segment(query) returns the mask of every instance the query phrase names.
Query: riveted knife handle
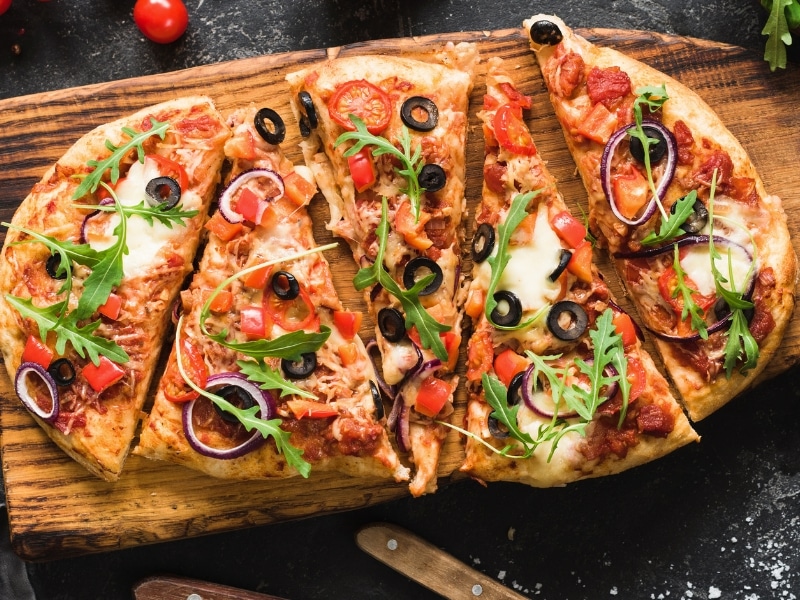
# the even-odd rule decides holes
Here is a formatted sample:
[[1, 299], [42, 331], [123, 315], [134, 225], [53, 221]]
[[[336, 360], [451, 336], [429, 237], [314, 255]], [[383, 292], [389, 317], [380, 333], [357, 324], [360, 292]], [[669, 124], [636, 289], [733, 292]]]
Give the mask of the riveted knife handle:
[[509, 589], [493, 579], [468, 566], [426, 541], [400, 527], [385, 523], [375, 523], [361, 528], [356, 535], [356, 543], [364, 551], [388, 566], [435, 592], [451, 600], [502, 600], [525, 599], [525, 597]]
[[284, 600], [278, 597], [194, 579], [164, 575], [148, 577], [135, 585], [133, 591], [135, 600]]

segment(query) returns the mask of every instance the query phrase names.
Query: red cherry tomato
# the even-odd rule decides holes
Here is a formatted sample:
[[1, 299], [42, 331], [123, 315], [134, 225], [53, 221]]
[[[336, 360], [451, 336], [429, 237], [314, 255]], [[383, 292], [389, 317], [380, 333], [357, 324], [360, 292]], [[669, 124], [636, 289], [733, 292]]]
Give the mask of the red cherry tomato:
[[502, 106], [498, 109], [493, 120], [494, 133], [499, 145], [511, 152], [526, 156], [532, 156], [536, 154], [537, 150], [529, 131], [522, 117], [522, 109], [518, 104], [510, 103]]
[[178, 39], [186, 30], [188, 23], [188, 12], [182, 0], [137, 0], [133, 12], [134, 21], [138, 27], [147, 38], [158, 43], [170, 43]]
[[392, 102], [389, 96], [380, 88], [364, 80], [347, 81], [338, 87], [328, 102], [329, 113], [332, 119], [348, 130], [355, 130], [355, 126], [349, 118], [349, 114], [354, 114], [363, 120], [368, 131], [374, 135], [380, 134], [389, 124], [392, 112]]

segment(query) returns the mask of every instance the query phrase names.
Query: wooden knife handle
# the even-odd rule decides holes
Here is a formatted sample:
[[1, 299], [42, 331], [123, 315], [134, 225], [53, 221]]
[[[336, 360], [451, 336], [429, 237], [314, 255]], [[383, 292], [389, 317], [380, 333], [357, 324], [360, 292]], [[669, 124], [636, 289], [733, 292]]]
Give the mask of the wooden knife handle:
[[433, 591], [451, 600], [493, 600], [524, 599], [525, 597], [514, 592], [493, 579], [468, 566], [424, 540], [402, 528], [391, 524], [378, 523], [364, 526], [356, 535], [356, 543], [364, 551], [385, 564]]
[[278, 597], [245, 590], [204, 581], [172, 576], [154, 576], [145, 579], [135, 585], [133, 591], [135, 600], [284, 600]]

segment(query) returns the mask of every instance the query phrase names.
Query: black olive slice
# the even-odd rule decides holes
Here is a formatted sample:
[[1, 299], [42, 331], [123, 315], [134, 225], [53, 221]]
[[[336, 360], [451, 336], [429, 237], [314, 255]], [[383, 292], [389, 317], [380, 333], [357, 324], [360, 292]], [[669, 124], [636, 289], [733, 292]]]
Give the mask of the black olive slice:
[[393, 343], [402, 340], [406, 333], [405, 320], [402, 314], [396, 308], [385, 307], [379, 311], [377, 320], [380, 332], [386, 340]]
[[[254, 126], [259, 135], [268, 143], [274, 145], [278, 145], [284, 141], [286, 133], [286, 129], [284, 121], [276, 111], [270, 108], [265, 107], [258, 110], [254, 118]], [[268, 127], [267, 122], [272, 123], [272, 130]]]
[[381, 394], [376, 384], [371, 380], [369, 380], [370, 389], [372, 398], [375, 408], [375, 419], [379, 421], [383, 419], [385, 415], [385, 411]]
[[271, 282], [272, 288], [276, 296], [283, 300], [292, 300], [298, 297], [300, 290], [299, 284], [296, 278], [290, 273], [286, 271], [278, 271], [273, 276]]
[[66, 386], [71, 384], [74, 380], [76, 376], [76, 372], [74, 366], [70, 360], [65, 358], [59, 358], [52, 362], [48, 368], [48, 372], [59, 386]]
[[181, 196], [181, 191], [179, 183], [171, 177], [165, 176], [160, 176], [150, 180], [146, 185], [145, 190], [147, 203], [152, 207], [156, 207], [163, 206], [164, 209], [170, 209], [176, 206], [180, 200]]
[[51, 278], [56, 279], [66, 279], [67, 275], [66, 270], [60, 273], [59, 274], [58, 269], [61, 263], [61, 258], [59, 254], [54, 254], [49, 256], [45, 264], [46, 271]]
[[557, 24], [547, 20], [540, 20], [532, 23], [529, 33], [531, 40], [538, 44], [552, 46], [556, 45], [563, 40], [563, 35]]
[[307, 117], [301, 116], [299, 123], [299, 127], [302, 138], [308, 138], [311, 134], [311, 128]]
[[296, 362], [286, 359], [282, 359], [281, 366], [286, 376], [290, 379], [305, 379], [313, 373], [317, 365], [317, 360], [315, 352], [309, 352], [301, 355], [301, 360]]
[[[555, 304], [551, 309], [547, 318], [547, 323], [548, 327], [555, 337], [561, 340], [568, 341], [572, 341], [580, 337], [586, 330], [588, 326], [588, 317], [584, 309], [576, 303], [571, 301], [562, 301]], [[566, 327], [561, 325], [563, 315], [567, 315], [569, 319]]]
[[444, 170], [440, 165], [434, 164], [427, 164], [422, 167], [418, 179], [421, 187], [422, 187], [429, 192], [435, 192], [440, 190], [445, 186], [447, 178]]
[[[255, 405], [256, 401], [246, 390], [239, 386], [235, 385], [225, 385], [213, 392], [238, 408], [246, 410]], [[215, 410], [222, 420], [235, 424], [240, 422], [236, 416], [222, 409], [212, 402]]]
[[435, 292], [441, 285], [443, 281], [443, 273], [441, 268], [436, 262], [429, 258], [424, 256], [412, 258], [406, 265], [403, 274], [403, 283], [407, 290], [412, 288], [416, 284], [417, 278], [417, 272], [421, 269], [426, 269], [434, 274], [434, 279], [424, 288], [419, 292], [419, 296], [429, 295]]
[[510, 436], [508, 431], [505, 426], [500, 423], [495, 417], [489, 415], [487, 422], [488, 427], [490, 434], [495, 438], [500, 439], [504, 439]]
[[[414, 96], [407, 99], [403, 104], [401, 108], [401, 118], [404, 124], [408, 127], [415, 130], [425, 132], [433, 130], [436, 126], [438, 122], [438, 108], [432, 100], [421, 96]], [[421, 121], [417, 118], [415, 113], [424, 112], [427, 116], [426, 120]]]
[[[642, 128], [647, 137], [658, 140], [657, 143], [652, 142], [648, 145], [651, 165], [660, 161], [665, 155], [667, 151], [667, 142], [664, 136], [659, 130], [652, 126], [644, 125]], [[631, 137], [629, 143], [630, 152], [634, 159], [640, 163], [644, 163], [644, 152], [642, 143], [639, 138]]]
[[492, 253], [495, 242], [495, 231], [493, 227], [487, 223], [482, 223], [478, 228], [472, 240], [472, 253], [473, 261], [477, 263], [483, 262]]
[[498, 304], [492, 311], [490, 316], [492, 322], [496, 325], [506, 327], [512, 327], [517, 325], [521, 321], [522, 313], [522, 307], [519, 298], [512, 292], [506, 290], [502, 290], [495, 293], [493, 297]]
[[[692, 212], [680, 227], [684, 232], [691, 234], [697, 234], [705, 227], [708, 221], [709, 213], [704, 203], [697, 197], [693, 205]], [[675, 214], [677, 202], [670, 209], [671, 214]]]
[[315, 129], [318, 125], [318, 117], [311, 97], [309, 93], [305, 91], [301, 91], [298, 95], [298, 99], [307, 118], [307, 124], [310, 130]]
[[523, 402], [522, 393], [522, 388], [524, 376], [524, 371], [516, 374], [512, 379], [509, 385], [507, 393], [507, 402], [510, 407], [512, 407]]
[[550, 274], [549, 278], [551, 282], [555, 282], [561, 275], [566, 268], [570, 261], [572, 257], [572, 251], [565, 249], [561, 249], [559, 256], [559, 261], [558, 265], [554, 271]]
[[[717, 321], [720, 321], [728, 317], [731, 313], [730, 307], [724, 298], [720, 297], [715, 303], [713, 308]], [[743, 311], [748, 324], [751, 322], [754, 315], [754, 309], [752, 308]]]

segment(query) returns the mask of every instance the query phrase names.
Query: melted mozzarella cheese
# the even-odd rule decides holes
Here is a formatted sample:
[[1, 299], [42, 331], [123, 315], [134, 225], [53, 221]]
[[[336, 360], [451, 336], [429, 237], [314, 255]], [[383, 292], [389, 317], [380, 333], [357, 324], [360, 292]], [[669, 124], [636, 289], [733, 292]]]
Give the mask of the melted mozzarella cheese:
[[[681, 266], [686, 274], [695, 284], [699, 293], [706, 296], [715, 295], [716, 289], [714, 278], [711, 267], [711, 259], [708, 245], [693, 246], [680, 261]], [[741, 291], [746, 281], [751, 264], [750, 260], [743, 250], [734, 246], [724, 246], [720, 244], [715, 244], [715, 248], [720, 256], [714, 261], [717, 269], [725, 278], [730, 280], [730, 271], [732, 267], [733, 277], [733, 283], [737, 291]], [[727, 289], [731, 289], [731, 281], [721, 284]]]

